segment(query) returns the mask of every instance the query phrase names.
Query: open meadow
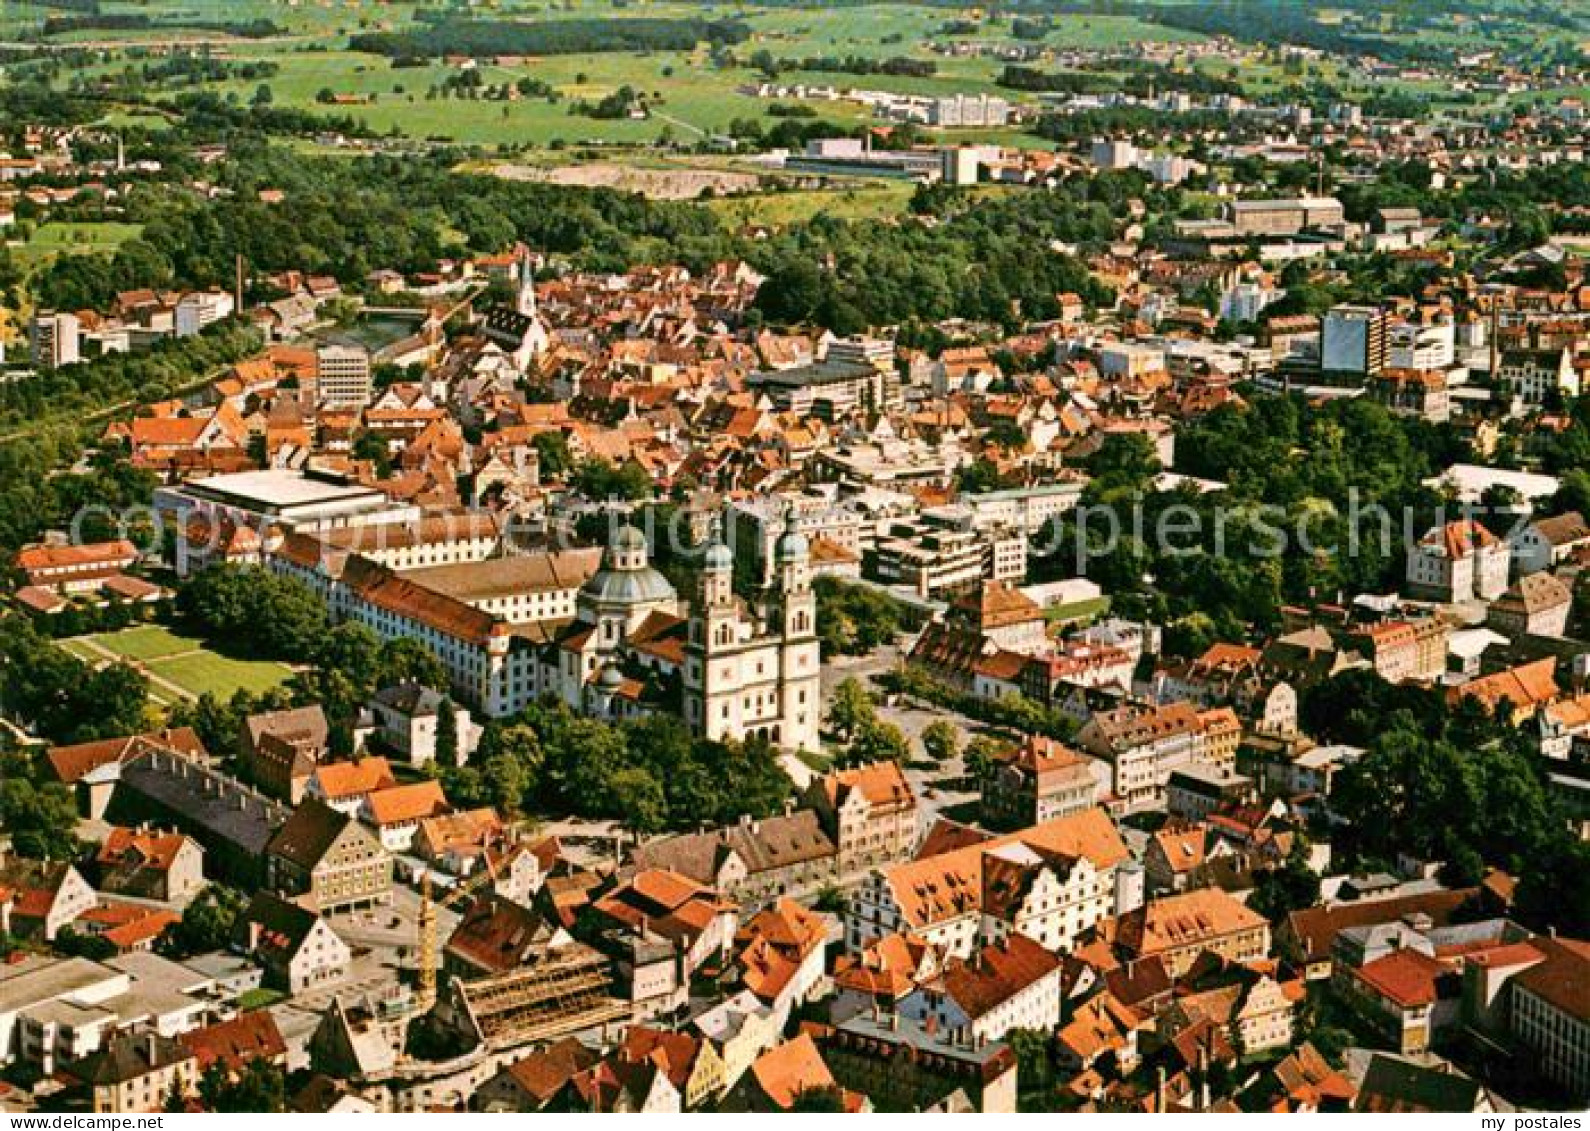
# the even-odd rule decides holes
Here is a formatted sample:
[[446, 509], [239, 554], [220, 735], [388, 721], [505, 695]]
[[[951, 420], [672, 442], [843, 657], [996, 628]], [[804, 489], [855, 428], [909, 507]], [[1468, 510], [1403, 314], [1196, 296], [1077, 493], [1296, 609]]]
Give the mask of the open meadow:
[[[704, 44], [692, 50], [598, 51], [472, 62], [486, 88], [532, 79], [555, 93], [504, 100], [474, 97], [444, 89], [459, 74], [460, 62], [436, 59], [402, 67], [382, 56], [348, 49], [351, 36], [413, 29], [418, 5], [352, 0], [339, 3], [284, 3], [271, 0], [196, 0], [145, 28], [65, 30], [49, 36], [50, 43], [103, 47], [114, 54], [75, 72], [89, 78], [118, 71], [148, 43], [163, 39], [241, 63], [269, 62], [279, 69], [267, 79], [224, 76], [197, 85], [247, 103], [267, 86], [272, 105], [352, 119], [380, 133], [490, 147], [637, 146], [672, 138], [686, 142], [721, 133], [737, 120], [767, 121], [770, 102], [740, 91], [766, 77], [748, 61], [761, 51], [788, 63], [818, 58], [876, 60], [901, 57], [935, 64], [932, 76], [848, 73], [792, 67], [780, 73], [780, 81], [928, 95], [1002, 93], [996, 79], [1005, 64], [993, 52], [1018, 46], [1008, 19], [984, 19], [978, 11], [916, 4], [866, 4], [823, 11], [710, 4], [664, 3], [636, 6], [575, 0], [552, 11], [535, 4], [497, 3], [473, 13], [480, 18], [534, 22], [566, 20], [686, 19], [739, 20], [750, 28], [749, 38], [733, 47], [734, 66], [714, 57]], [[1193, 34], [1126, 16], [1058, 15], [1041, 45], [1050, 51], [1198, 39]], [[627, 86], [646, 98], [646, 117], [596, 118], [574, 110], [581, 103], [593, 104]], [[48, 10], [28, 5], [0, 5], [0, 30], [38, 24]], [[844, 123], [863, 118], [862, 108], [844, 102], [814, 102], [822, 117]], [[110, 0], [101, 7], [106, 14], [149, 14], [149, 6]], [[271, 33], [249, 37], [224, 32], [253, 21], [271, 21]], [[124, 111], [112, 110], [104, 120], [111, 125], [131, 124]], [[927, 45], [957, 43], [958, 54], [935, 53]]]
[[281, 685], [292, 675], [291, 668], [276, 662], [237, 659], [217, 653], [200, 640], [157, 625], [145, 625], [60, 641], [60, 647], [87, 663], [100, 664], [121, 660], [131, 663], [150, 679], [150, 696], [157, 706], [168, 707], [182, 699], [193, 699], [207, 692], [224, 701], [240, 689], [259, 694]]

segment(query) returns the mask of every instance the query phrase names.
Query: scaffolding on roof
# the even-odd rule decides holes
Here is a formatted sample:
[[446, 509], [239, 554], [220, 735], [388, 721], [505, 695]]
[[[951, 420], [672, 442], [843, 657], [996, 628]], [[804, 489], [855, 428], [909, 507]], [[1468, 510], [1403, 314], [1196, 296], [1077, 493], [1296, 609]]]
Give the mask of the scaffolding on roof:
[[630, 1017], [630, 1004], [611, 996], [613, 981], [605, 955], [578, 943], [548, 952], [534, 965], [480, 980], [455, 983], [461, 999], [483, 1042], [498, 1048], [530, 1041], [546, 1040]]

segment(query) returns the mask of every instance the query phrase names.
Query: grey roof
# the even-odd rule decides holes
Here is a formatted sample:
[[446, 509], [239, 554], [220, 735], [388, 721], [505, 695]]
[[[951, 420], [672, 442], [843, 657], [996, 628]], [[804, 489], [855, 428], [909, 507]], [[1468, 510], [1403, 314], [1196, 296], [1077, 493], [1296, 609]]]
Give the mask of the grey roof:
[[69, 1069], [73, 1075], [91, 1085], [113, 1085], [136, 1079], [155, 1071], [192, 1059], [193, 1055], [176, 1040], [152, 1032], [135, 1034], [120, 1034], [113, 1036], [103, 1048]]
[[789, 389], [846, 383], [877, 376], [877, 371], [870, 365], [838, 361], [823, 361], [804, 366], [759, 372], [752, 376], [751, 383]]
[[598, 602], [614, 604], [635, 604], [676, 599], [676, 591], [659, 572], [649, 568], [639, 571], [600, 571], [585, 587], [583, 592]]
[[751, 875], [833, 855], [838, 851], [813, 811], [802, 809], [788, 815], [770, 817], [757, 822], [745, 822], [708, 832], [682, 835], [652, 842], [635, 849], [634, 864], [639, 868], [667, 868], [702, 883], [713, 884], [724, 854], [731, 849], [741, 857]]
[[777, 560], [783, 562], [804, 559], [809, 555], [809, 543], [805, 536], [792, 529], [784, 534], [779, 540], [777, 547]]
[[1371, 1061], [1360, 1088], [1355, 1110], [1360, 1112], [1393, 1113], [1443, 1112], [1448, 1113], [1473, 1113], [1480, 1097], [1481, 1085], [1475, 1080], [1452, 1073], [1428, 1068], [1390, 1056], [1376, 1054]]
[[154, 803], [189, 828], [198, 828], [254, 857], [263, 856], [274, 830], [288, 817], [286, 808], [225, 774], [191, 759], [150, 751], [141, 754], [123, 765], [119, 789], [129, 789]]
[[77, 957], [64, 959], [27, 955], [18, 962], [0, 965], [0, 1013], [9, 1013], [45, 1002], [68, 997], [92, 986], [100, 985], [117, 977], [117, 971], [91, 960]]
[[409, 718], [430, 717], [439, 714], [444, 698], [438, 691], [414, 682], [405, 682], [382, 689], [375, 694], [374, 699], [384, 706]]
[[323, 749], [328, 740], [329, 727], [321, 706], [315, 705], [253, 715], [245, 720], [250, 746], [257, 748], [262, 737], [267, 734], [286, 740], [306, 740]]
[[644, 534], [637, 528], [631, 524], [625, 523], [616, 530], [611, 542], [612, 547], [617, 550], [644, 550], [648, 549]]

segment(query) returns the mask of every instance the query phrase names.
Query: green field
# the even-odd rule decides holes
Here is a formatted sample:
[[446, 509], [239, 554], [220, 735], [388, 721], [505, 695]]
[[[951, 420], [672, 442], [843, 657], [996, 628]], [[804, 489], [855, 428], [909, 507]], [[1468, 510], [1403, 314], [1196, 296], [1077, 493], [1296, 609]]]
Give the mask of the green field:
[[[931, 58], [939, 72], [933, 77], [790, 72], [781, 81], [925, 94], [994, 92], [1003, 63], [992, 55], [940, 56], [926, 50], [928, 41], [950, 41], [943, 27], [968, 15], [955, 9], [915, 4], [883, 3], [822, 10], [735, 8], [677, 2], [631, 5], [619, 13], [608, 0], [574, 0], [561, 7], [500, 0], [478, 14], [492, 18], [547, 20], [600, 17], [701, 17], [742, 19], [753, 29], [749, 40], [733, 48], [741, 66], [717, 67], [706, 50], [608, 53], [537, 57], [509, 67], [481, 59], [478, 69], [489, 86], [529, 77], [552, 85], [560, 99], [526, 98], [511, 102], [440, 96], [433, 91], [457, 69], [440, 63], [395, 69], [387, 58], [345, 50], [349, 36], [368, 30], [412, 27], [417, 6], [361, 0], [291, 4], [267, 0], [196, 0], [172, 6], [106, 2], [106, 12], [139, 12], [188, 21], [272, 19], [284, 34], [264, 39], [218, 38], [220, 47], [230, 59], [273, 61], [280, 72], [264, 82], [240, 79], [208, 83], [205, 88], [248, 102], [265, 84], [275, 104], [329, 116], [349, 116], [382, 133], [490, 146], [645, 145], [667, 133], [684, 142], [724, 130], [736, 119], [767, 120], [768, 101], [738, 92], [763, 76], [743, 62], [760, 50], [791, 61], [820, 56]], [[1129, 16], [1058, 16], [1044, 45], [1051, 50], [1190, 40], [1197, 37]], [[644, 93], [652, 112], [646, 120], [600, 120], [570, 111], [577, 101], [594, 102], [626, 85]], [[87, 78], [120, 71], [127, 61], [116, 52], [158, 32], [77, 31], [54, 38], [58, 41], [93, 42], [113, 52], [102, 61], [74, 72]], [[954, 36], [954, 41], [991, 47], [1015, 44], [1008, 19], [982, 20], [974, 34]], [[853, 103], [823, 102], [816, 106], [825, 118], [854, 122], [866, 113]], [[216, 33], [169, 30], [166, 38], [217, 38]], [[333, 105], [317, 100], [325, 91], [359, 101]], [[128, 124], [125, 111], [109, 112], [108, 125]]]
[[[881, 219], [899, 215], [905, 211], [917, 187], [914, 183], [902, 181], [857, 181], [848, 187], [761, 193], [721, 197], [708, 201], [706, 206], [736, 226], [765, 226], [774, 228], [807, 221], [820, 214], [839, 219]], [[1017, 190], [1001, 185], [980, 185], [968, 191], [980, 197], [994, 196]]]
[[777, 227], [808, 220], [819, 213], [836, 218], [855, 219], [871, 219], [899, 214], [907, 205], [916, 186], [909, 183], [888, 182], [842, 189], [782, 192], [720, 198], [710, 201], [707, 206], [727, 221], [739, 226], [763, 225]]
[[25, 264], [35, 264], [62, 254], [112, 253], [123, 243], [139, 234], [142, 225], [110, 222], [48, 222], [35, 229], [27, 241], [12, 248], [12, 254]]
[[270, 661], [241, 660], [218, 654], [199, 640], [160, 626], [148, 625], [62, 641], [59, 646], [78, 658], [91, 663], [103, 663], [115, 658], [131, 662], [150, 678], [150, 697], [159, 706], [170, 706], [180, 698], [195, 698], [206, 692], [227, 700], [240, 688], [258, 694], [283, 684], [293, 673], [286, 665]]
[[182, 636], [166, 628], [155, 625], [145, 625], [91, 637], [93, 642], [127, 659], [138, 661], [147, 661], [190, 651], [202, 645], [196, 640]]
[[[688, 143], [724, 131], [736, 118], [767, 122], [770, 102], [739, 91], [765, 77], [747, 61], [762, 50], [781, 60], [852, 56], [870, 60], [901, 56], [934, 62], [936, 75], [921, 77], [796, 71], [783, 73], [778, 81], [923, 94], [1002, 92], [996, 81], [1005, 64], [994, 50], [1021, 44], [1044, 52], [1029, 64], [1045, 70], [1063, 66], [1058, 52], [1197, 42], [1200, 36], [1132, 15], [1050, 14], [1050, 29], [1041, 41], [1017, 41], [1013, 34], [1014, 13], [910, 3], [863, 3], [835, 8], [760, 7], [709, 3], [570, 0], [555, 6], [532, 0], [488, 0], [468, 6], [477, 18], [532, 21], [699, 17], [743, 20], [752, 35], [732, 49], [737, 65], [721, 66], [704, 46], [692, 51], [617, 52], [533, 57], [506, 67], [489, 58], [477, 61], [484, 83], [493, 86], [529, 77], [551, 85], [559, 97], [503, 101], [439, 95], [439, 86], [459, 69], [439, 62], [395, 69], [386, 57], [348, 51], [349, 37], [363, 32], [414, 28], [421, 10], [440, 11], [442, 6], [395, 0], [102, 0], [106, 14], [138, 13], [166, 23], [273, 21], [280, 33], [250, 40], [203, 28], [87, 29], [52, 35], [53, 43], [94, 44], [102, 53], [92, 65], [64, 69], [57, 83], [117, 74], [138, 62], [136, 48], [151, 39], [212, 45], [217, 54], [240, 61], [270, 60], [281, 69], [270, 78], [213, 80], [202, 87], [246, 103], [267, 85], [274, 104], [328, 117], [350, 117], [384, 134], [492, 147], [647, 146], [666, 136]], [[1311, 61], [1305, 77], [1286, 71], [1277, 55], [1253, 44], [1239, 65], [1226, 58], [1198, 58], [1191, 65], [1223, 73], [1231, 70], [1251, 95], [1273, 94], [1303, 79], [1328, 83], [1354, 97], [1392, 88], [1440, 99], [1451, 93], [1439, 84], [1371, 77], [1354, 65], [1331, 59]], [[1493, 39], [1549, 45], [1560, 32], [1529, 23], [1527, 6], [1495, 2], [1485, 20], [1456, 17], [1432, 33], [1455, 45], [1497, 46]], [[652, 112], [647, 119], [598, 120], [570, 110], [577, 101], [595, 102], [626, 84], [642, 93]], [[56, 10], [32, 3], [0, 3], [0, 32], [26, 33]], [[107, 125], [160, 125], [161, 119], [131, 105], [106, 111]], [[823, 119], [854, 123], [867, 113], [855, 103], [812, 102]], [[981, 136], [952, 130], [946, 137], [1023, 146], [1041, 143], [1014, 129]], [[929, 42], [957, 44], [965, 53], [944, 56], [927, 50]], [[352, 102], [326, 105], [316, 97], [326, 91]], [[152, 96], [161, 100], [186, 87], [163, 89]]]
[[243, 661], [220, 656], [211, 652], [196, 652], [151, 662], [148, 666], [153, 673], [198, 696], [208, 691], [224, 701], [240, 689], [258, 694], [281, 685], [293, 674], [286, 666], [268, 661]]

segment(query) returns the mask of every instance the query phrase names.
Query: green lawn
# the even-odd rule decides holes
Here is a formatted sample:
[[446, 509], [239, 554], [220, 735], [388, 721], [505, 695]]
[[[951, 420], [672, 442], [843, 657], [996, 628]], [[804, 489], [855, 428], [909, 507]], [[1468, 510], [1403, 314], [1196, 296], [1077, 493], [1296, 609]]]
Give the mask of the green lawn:
[[150, 675], [150, 697], [157, 706], [171, 706], [180, 696], [177, 689], [195, 697], [207, 692], [227, 700], [240, 688], [258, 694], [280, 685], [292, 675], [290, 667], [271, 661], [242, 660], [220, 655], [199, 640], [158, 625], [142, 625], [114, 632], [61, 641], [58, 646], [80, 659], [95, 664], [107, 662], [105, 652], [134, 664]]
[[102, 658], [84, 643], [78, 640], [69, 639], [58, 642], [58, 646], [76, 658], [91, 663], [97, 662]]
[[244, 992], [239, 997], [237, 1003], [239, 1009], [244, 1012], [268, 1007], [284, 999], [286, 995], [274, 989], [261, 987]]
[[239, 688], [258, 694], [279, 686], [291, 676], [291, 670], [284, 665], [269, 661], [246, 661], [233, 659], [209, 652], [196, 652], [150, 662], [147, 666], [154, 674], [177, 685], [195, 696], [208, 692], [223, 700], [229, 699]]
[[195, 638], [184, 636], [159, 625], [142, 625], [96, 636], [92, 638], [99, 646], [131, 660], [149, 661], [203, 648], [202, 642]]
[[1068, 623], [1077, 621], [1090, 620], [1103, 615], [1110, 608], [1110, 600], [1108, 596], [1101, 597], [1046, 609], [1044, 614], [1047, 621]]
[[35, 264], [61, 254], [82, 254], [114, 252], [123, 243], [139, 234], [142, 229], [138, 224], [107, 222], [48, 222], [35, 229], [27, 242], [12, 248], [13, 255], [25, 264]]
[[916, 186], [911, 183], [864, 183], [852, 188], [828, 190], [778, 192], [719, 198], [709, 202], [708, 207], [733, 224], [779, 227], [808, 220], [819, 213], [837, 218], [854, 219], [874, 219], [899, 215], [904, 211]]

